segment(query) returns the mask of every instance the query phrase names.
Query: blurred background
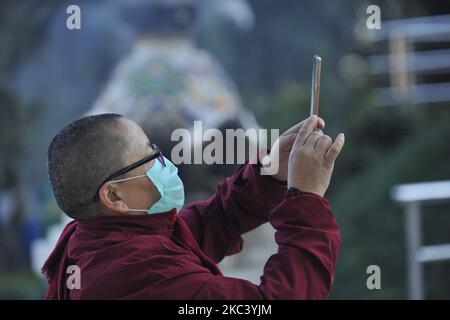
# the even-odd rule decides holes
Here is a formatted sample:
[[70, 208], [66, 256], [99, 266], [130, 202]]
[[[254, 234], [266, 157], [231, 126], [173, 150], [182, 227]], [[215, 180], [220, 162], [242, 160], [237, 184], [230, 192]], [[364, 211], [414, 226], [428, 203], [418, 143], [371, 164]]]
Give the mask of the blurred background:
[[[191, 130], [194, 120], [203, 120], [204, 128], [278, 128], [282, 132], [309, 115], [312, 57], [317, 53], [323, 58], [320, 114], [326, 121], [328, 135], [346, 132], [346, 145], [337, 163], [328, 196], [342, 232], [342, 247], [331, 299], [404, 299], [409, 298], [450, 299], [450, 217], [450, 186], [444, 182], [450, 179], [450, 8], [445, 1], [355, 1], [297, 0], [235, 0], [31, 1], [6, 1], [0, 3], [0, 271], [0, 299], [42, 299], [47, 286], [38, 271], [67, 221], [56, 205], [49, 186], [46, 167], [46, 152], [52, 137], [65, 125], [86, 114], [117, 111], [139, 122], [153, 141], [170, 151], [170, 131], [181, 127]], [[245, 235], [246, 245], [243, 253], [225, 259], [220, 265], [226, 275], [246, 278], [258, 284], [265, 260], [276, 250], [271, 227], [264, 227]], [[234, 166], [191, 166], [181, 168], [189, 200], [204, 199], [213, 192], [216, 183], [234, 171]], [[81, 31], [66, 28], [67, 7], [72, 4], [81, 7]], [[371, 30], [366, 26], [368, 5], [378, 5], [381, 10], [381, 30]], [[366, 284], [370, 264], [381, 268], [381, 290], [369, 290]]]

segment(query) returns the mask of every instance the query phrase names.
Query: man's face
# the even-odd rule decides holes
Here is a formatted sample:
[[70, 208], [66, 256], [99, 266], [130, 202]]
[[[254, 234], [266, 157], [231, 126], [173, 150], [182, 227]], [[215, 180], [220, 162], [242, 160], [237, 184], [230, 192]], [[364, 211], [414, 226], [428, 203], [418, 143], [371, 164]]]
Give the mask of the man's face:
[[[146, 210], [159, 200], [160, 195], [156, 187], [147, 176], [143, 177], [124, 181], [116, 183], [109, 183], [105, 184], [107, 188], [110, 188], [110, 200], [115, 201], [122, 201], [125, 206], [129, 209], [144, 209]], [[140, 127], [135, 123], [128, 119], [122, 119], [120, 124], [116, 129], [118, 134], [123, 135], [128, 141], [128, 148], [123, 154], [123, 159], [124, 167], [142, 159], [154, 153], [154, 150], [151, 148], [149, 139]], [[154, 165], [155, 160], [138, 167], [127, 173], [122, 177], [116, 179], [120, 179], [144, 175]], [[111, 206], [111, 202], [102, 200], [102, 203], [109, 209], [115, 211], [118, 204]], [[123, 214], [129, 210], [119, 210], [121, 212], [116, 212], [112, 214]], [[146, 214], [141, 212], [129, 212], [129, 214]]]

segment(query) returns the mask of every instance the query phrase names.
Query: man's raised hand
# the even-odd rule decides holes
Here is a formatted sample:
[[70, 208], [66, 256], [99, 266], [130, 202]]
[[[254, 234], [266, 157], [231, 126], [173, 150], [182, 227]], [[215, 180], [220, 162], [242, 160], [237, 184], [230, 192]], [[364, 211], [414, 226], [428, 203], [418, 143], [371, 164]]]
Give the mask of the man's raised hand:
[[318, 121], [322, 120], [313, 114], [303, 124], [298, 132], [289, 155], [288, 172], [288, 188], [294, 187], [304, 192], [308, 192], [323, 196], [328, 188], [333, 170], [335, 161], [341, 151], [345, 141], [344, 134], [340, 133], [333, 142], [329, 136], [323, 134], [322, 130], [315, 130], [318, 126]]

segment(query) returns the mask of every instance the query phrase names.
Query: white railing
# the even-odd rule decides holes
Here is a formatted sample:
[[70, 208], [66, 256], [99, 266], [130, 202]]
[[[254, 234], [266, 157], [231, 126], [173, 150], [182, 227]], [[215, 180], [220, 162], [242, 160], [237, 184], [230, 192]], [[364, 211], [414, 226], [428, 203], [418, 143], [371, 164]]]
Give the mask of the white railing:
[[424, 274], [423, 265], [428, 262], [450, 260], [450, 244], [431, 245], [425, 246], [422, 243], [422, 228], [421, 209], [423, 205], [436, 203], [450, 200], [450, 181], [432, 182], [405, 184], [394, 186], [391, 191], [391, 196], [394, 201], [401, 204], [405, 207], [405, 217], [408, 278], [408, 295], [409, 299], [419, 300], [424, 298]]

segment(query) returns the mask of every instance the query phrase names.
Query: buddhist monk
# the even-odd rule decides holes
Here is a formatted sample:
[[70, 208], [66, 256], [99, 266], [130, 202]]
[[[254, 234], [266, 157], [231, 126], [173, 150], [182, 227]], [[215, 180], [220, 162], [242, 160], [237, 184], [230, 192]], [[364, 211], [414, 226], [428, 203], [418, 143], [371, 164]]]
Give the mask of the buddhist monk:
[[[48, 281], [47, 299], [326, 299], [333, 283], [340, 242], [340, 233], [329, 204], [324, 195], [329, 185], [335, 161], [344, 144], [344, 134], [339, 134], [334, 140], [323, 133], [325, 122], [315, 114], [283, 133], [264, 160], [245, 163], [230, 177], [221, 182], [212, 196], [204, 201], [184, 205], [184, 188], [176, 167], [150, 139], [136, 123], [118, 114], [102, 114], [78, 119], [61, 130], [53, 139], [48, 150], [48, 170], [51, 186], [57, 203], [63, 212], [73, 219], [65, 228], [42, 270]], [[243, 245], [242, 234], [268, 222], [276, 229], [275, 238], [279, 250], [266, 261], [259, 284], [223, 275], [217, 265], [224, 257], [241, 252]], [[261, 174], [274, 159], [279, 162], [279, 170], [271, 175]]]

